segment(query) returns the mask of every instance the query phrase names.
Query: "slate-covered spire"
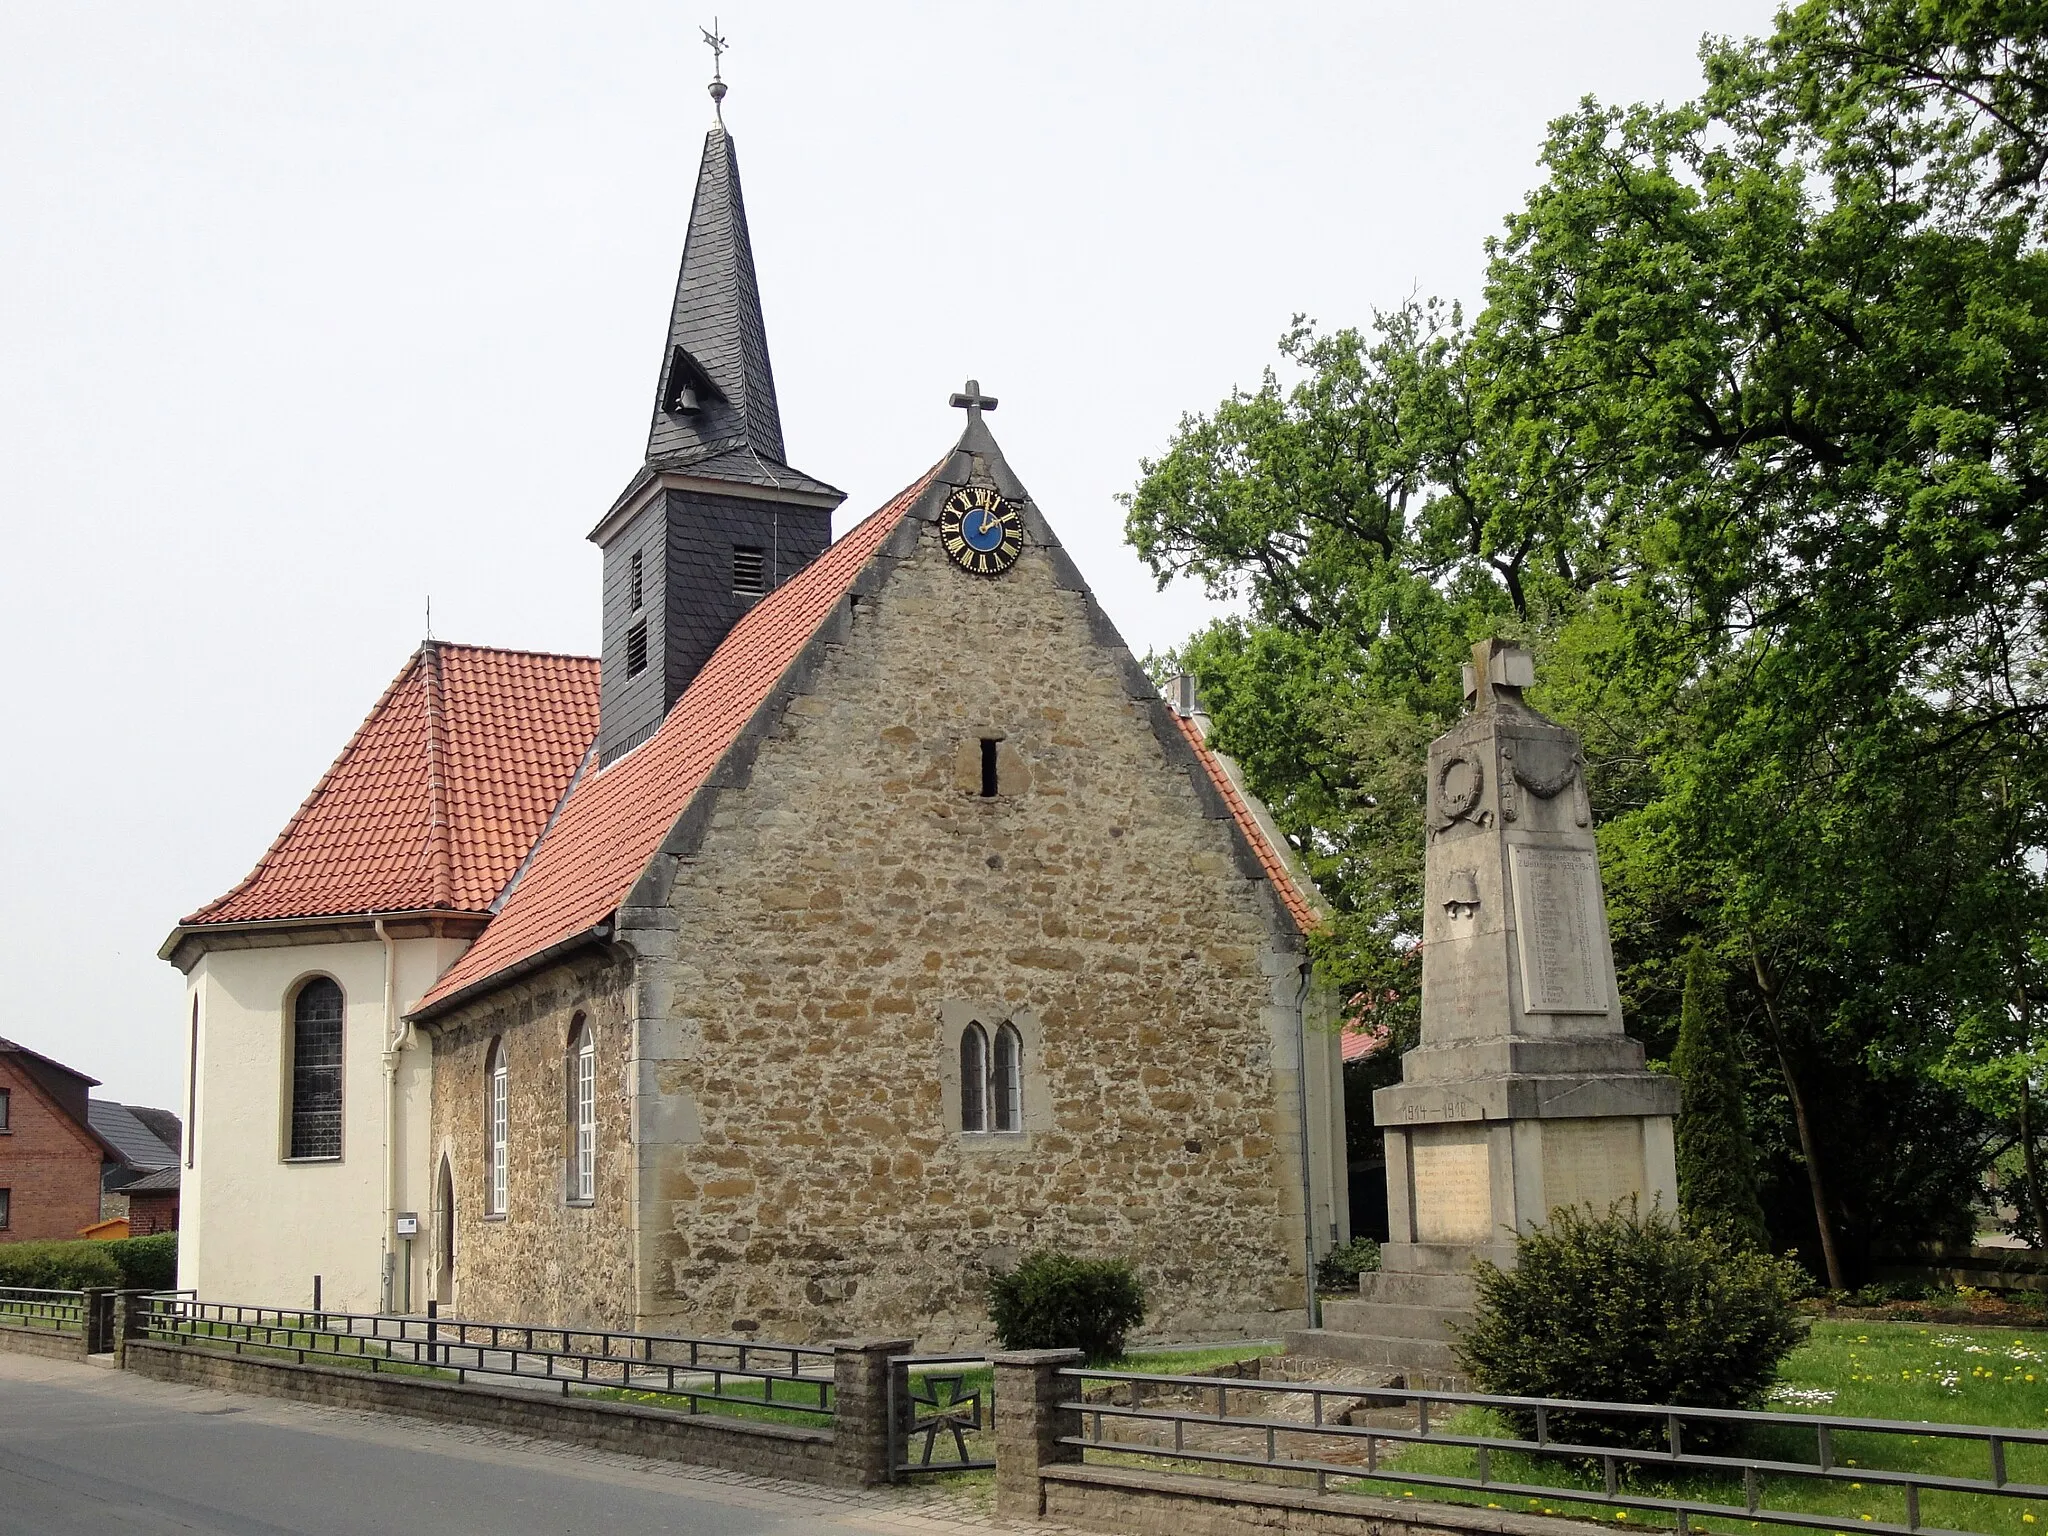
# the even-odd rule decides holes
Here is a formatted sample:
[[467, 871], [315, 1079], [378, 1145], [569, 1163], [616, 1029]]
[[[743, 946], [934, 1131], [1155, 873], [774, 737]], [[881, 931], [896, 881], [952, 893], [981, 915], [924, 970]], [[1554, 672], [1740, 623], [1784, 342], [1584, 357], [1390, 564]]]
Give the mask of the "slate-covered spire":
[[[679, 276], [667, 331], [645, 460], [589, 537], [604, 550], [600, 764], [609, 764], [649, 736], [742, 615], [823, 551], [831, 543], [831, 515], [844, 493], [787, 464], [734, 146], [721, 119], [706, 136]], [[710, 87], [714, 104], [726, 93], [721, 79]], [[706, 34], [716, 56], [723, 41]]]
[[742, 449], [776, 465], [785, 462], [781, 426], [733, 140], [720, 121], [707, 132], [669, 327], [646, 456], [649, 463], [684, 464]]

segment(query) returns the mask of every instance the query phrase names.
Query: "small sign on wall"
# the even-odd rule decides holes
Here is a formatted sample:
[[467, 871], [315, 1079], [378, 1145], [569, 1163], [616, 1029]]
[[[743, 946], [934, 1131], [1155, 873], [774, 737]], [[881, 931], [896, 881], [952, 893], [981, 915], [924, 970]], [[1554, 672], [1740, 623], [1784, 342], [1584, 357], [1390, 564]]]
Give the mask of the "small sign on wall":
[[395, 1234], [400, 1237], [410, 1237], [417, 1236], [419, 1231], [419, 1219], [416, 1213], [408, 1212], [396, 1213], [395, 1222]]

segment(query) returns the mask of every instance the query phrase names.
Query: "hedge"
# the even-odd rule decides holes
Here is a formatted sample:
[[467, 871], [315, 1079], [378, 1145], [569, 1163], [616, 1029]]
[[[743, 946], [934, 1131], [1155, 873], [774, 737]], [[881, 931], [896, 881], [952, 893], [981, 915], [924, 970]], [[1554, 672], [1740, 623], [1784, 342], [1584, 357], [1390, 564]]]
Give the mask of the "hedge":
[[176, 1285], [177, 1237], [173, 1232], [149, 1237], [114, 1240], [31, 1241], [0, 1244], [0, 1286], [69, 1290], [102, 1287], [130, 1289], [170, 1289]]

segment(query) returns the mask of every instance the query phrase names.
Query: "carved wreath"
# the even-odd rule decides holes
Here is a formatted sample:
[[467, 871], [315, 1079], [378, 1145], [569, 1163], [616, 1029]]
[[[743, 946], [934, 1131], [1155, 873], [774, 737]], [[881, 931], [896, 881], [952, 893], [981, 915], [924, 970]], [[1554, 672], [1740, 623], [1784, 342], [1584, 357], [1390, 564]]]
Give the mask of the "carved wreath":
[[1477, 758], [1462, 753], [1446, 756], [1438, 770], [1436, 786], [1437, 810], [1447, 824], [1467, 816], [1478, 804], [1484, 785], [1483, 767]]

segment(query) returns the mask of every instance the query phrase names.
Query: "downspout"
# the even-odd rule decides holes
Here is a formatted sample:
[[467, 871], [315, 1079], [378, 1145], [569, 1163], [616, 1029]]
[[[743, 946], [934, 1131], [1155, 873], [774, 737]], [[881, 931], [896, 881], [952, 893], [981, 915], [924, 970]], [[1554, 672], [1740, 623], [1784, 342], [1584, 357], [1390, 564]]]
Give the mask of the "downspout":
[[1314, 1330], [1322, 1326], [1316, 1278], [1310, 1125], [1306, 1039], [1305, 1003], [1312, 984], [1312, 963], [1304, 959], [1299, 968], [1300, 984], [1293, 1006], [1296, 1026], [1298, 1089], [1299, 1147], [1303, 1203], [1304, 1277], [1308, 1326]]
[[395, 990], [396, 946], [382, 918], [374, 918], [373, 928], [385, 951], [383, 1015], [384, 1126], [382, 1256], [382, 1310], [387, 1313], [393, 1311], [393, 1235], [395, 1227], [396, 1173], [396, 1078], [398, 1055], [396, 999]]

